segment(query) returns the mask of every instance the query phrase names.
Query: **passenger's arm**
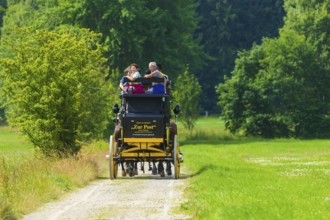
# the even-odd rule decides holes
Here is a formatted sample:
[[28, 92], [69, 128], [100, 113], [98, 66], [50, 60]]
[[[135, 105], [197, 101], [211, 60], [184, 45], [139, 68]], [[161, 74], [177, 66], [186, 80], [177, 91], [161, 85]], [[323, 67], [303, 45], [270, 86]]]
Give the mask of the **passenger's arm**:
[[136, 78], [130, 76], [126, 76], [126, 79], [127, 77], [130, 81], [134, 81], [138, 78]]
[[140, 73], [138, 72], [133, 73], [131, 76], [125, 76], [132, 81], [135, 81], [136, 79], [141, 77]]
[[167, 94], [166, 90], [166, 86], [167, 80], [164, 76], [164, 93]]
[[123, 83], [120, 83], [119, 88], [120, 86], [120, 89], [124, 91], [125, 89]]
[[152, 73], [145, 75], [145, 78], [149, 78], [153, 77]]

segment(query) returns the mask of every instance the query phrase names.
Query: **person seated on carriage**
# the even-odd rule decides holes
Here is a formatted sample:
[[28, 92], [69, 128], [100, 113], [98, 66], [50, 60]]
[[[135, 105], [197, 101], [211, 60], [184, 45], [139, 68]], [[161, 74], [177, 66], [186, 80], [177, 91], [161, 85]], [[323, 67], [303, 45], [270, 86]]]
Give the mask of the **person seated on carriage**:
[[[150, 62], [148, 68], [149, 66], [150, 74], [145, 74], [145, 78], [149, 78], [153, 77], [158, 78], [164, 78], [163, 74], [157, 69], [157, 65], [156, 62]], [[152, 88], [147, 90], [146, 92], [150, 94], [165, 94], [165, 84], [166, 86], [165, 78], [164, 83], [154, 83], [152, 84]]]
[[126, 78], [130, 79], [131, 81], [135, 81], [136, 79], [141, 77], [141, 74], [139, 73], [137, 64], [134, 63], [130, 65], [130, 72], [131, 74], [126, 76]]
[[141, 78], [141, 74], [139, 73], [137, 64], [134, 63], [130, 65], [130, 70], [131, 74], [126, 76], [132, 83], [129, 83], [129, 85], [126, 89], [126, 92], [138, 94], [146, 93], [144, 91], [143, 85], [139, 83], [134, 83], [135, 80], [139, 78]]
[[166, 94], [170, 94], [171, 88], [171, 81], [169, 76], [168, 75], [163, 73], [162, 66], [161, 64], [157, 63], [157, 68], [161, 73], [166, 80], [165, 82], [166, 84], [165, 83]]
[[[164, 80], [166, 94], [170, 95], [171, 87], [171, 82], [170, 77], [166, 74], [163, 73], [162, 69], [162, 65], [158, 63], [157, 64], [157, 68], [165, 79], [167, 80], [165, 82]], [[147, 75], [151, 73], [150, 69], [148, 69], [145, 71], [145, 75]]]
[[126, 67], [128, 68], [125, 68], [124, 72], [124, 76], [121, 78], [119, 86], [121, 90], [121, 94], [122, 93], [126, 92], [126, 88], [128, 84], [123, 82], [125, 81], [124, 80], [126, 76], [130, 75], [130, 66]]

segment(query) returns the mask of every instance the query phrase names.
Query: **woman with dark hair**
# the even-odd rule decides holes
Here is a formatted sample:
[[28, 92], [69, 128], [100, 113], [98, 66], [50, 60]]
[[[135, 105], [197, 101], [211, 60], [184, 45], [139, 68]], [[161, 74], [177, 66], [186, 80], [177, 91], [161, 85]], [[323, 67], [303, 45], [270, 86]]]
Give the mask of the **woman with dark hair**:
[[132, 81], [129, 85], [127, 89], [127, 92], [135, 94], [140, 94], [145, 93], [143, 85], [139, 83], [134, 83], [135, 80], [141, 77], [140, 73], [139, 73], [137, 64], [134, 63], [130, 65], [130, 70], [131, 74], [128, 76], [125, 77]]
[[139, 73], [137, 64], [134, 63], [130, 65], [130, 70], [131, 74], [127, 76], [126, 77], [132, 81], [135, 81], [136, 79], [141, 77], [140, 73]]

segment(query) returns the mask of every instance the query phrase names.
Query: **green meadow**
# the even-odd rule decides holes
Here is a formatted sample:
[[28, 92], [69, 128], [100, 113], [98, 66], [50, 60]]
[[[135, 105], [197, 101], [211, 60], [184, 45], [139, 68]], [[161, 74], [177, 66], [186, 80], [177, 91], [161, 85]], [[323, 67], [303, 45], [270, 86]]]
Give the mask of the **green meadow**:
[[[188, 175], [181, 177], [191, 179], [190, 184], [185, 193], [187, 200], [181, 207], [181, 211], [193, 216], [193, 219], [304, 219], [330, 219], [330, 140], [261, 139], [253, 138], [240, 138], [229, 135], [223, 130], [222, 121], [215, 118], [201, 119], [197, 122], [196, 131], [185, 135], [191, 135], [192, 139], [186, 138], [181, 139], [181, 147], [185, 160], [183, 168], [189, 170]], [[179, 131], [187, 132], [180, 126]]]
[[28, 143], [22, 135], [19, 135], [19, 133], [17, 129], [4, 126], [5, 127], [0, 127], [0, 153], [3, 154], [14, 154], [19, 153], [17, 154], [27, 153], [31, 153], [33, 150], [32, 144]]
[[[198, 119], [194, 132], [188, 132], [178, 121], [178, 132], [181, 150], [184, 154], [183, 172], [180, 178], [189, 179], [189, 185], [185, 190], [186, 200], [177, 211], [189, 215], [194, 219], [313, 219], [330, 219], [330, 140], [265, 139], [257, 138], [245, 138], [232, 135], [225, 131], [223, 121], [218, 118], [208, 118]], [[105, 142], [96, 142], [84, 147], [78, 157], [63, 160], [53, 159], [46, 159], [33, 149], [32, 145], [25, 141], [24, 137], [14, 129], [7, 127], [0, 127], [0, 219], [15, 219], [34, 210], [41, 205], [58, 198], [65, 193], [86, 185], [91, 181], [100, 178], [108, 178], [107, 161], [104, 157], [109, 144]]]

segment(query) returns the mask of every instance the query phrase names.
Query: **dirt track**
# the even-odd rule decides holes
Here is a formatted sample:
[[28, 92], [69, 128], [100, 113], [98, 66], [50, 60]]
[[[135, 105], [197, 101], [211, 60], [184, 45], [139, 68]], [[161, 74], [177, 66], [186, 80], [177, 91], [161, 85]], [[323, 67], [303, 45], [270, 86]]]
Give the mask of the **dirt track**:
[[184, 200], [183, 192], [188, 183], [187, 174], [181, 170], [180, 180], [174, 180], [172, 175], [162, 178], [158, 175], [154, 176], [149, 171], [144, 174], [139, 170], [140, 174], [131, 178], [118, 176], [120, 177], [113, 181], [106, 179], [94, 182], [89, 186], [72, 193], [61, 199], [61, 201], [47, 204], [36, 212], [28, 215], [24, 216], [23, 220], [62, 220], [77, 219], [81, 220], [86, 219], [121, 219], [125, 220], [138, 219], [190, 219], [190, 216], [175, 213], [175, 208], [179, 207]]

